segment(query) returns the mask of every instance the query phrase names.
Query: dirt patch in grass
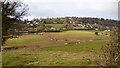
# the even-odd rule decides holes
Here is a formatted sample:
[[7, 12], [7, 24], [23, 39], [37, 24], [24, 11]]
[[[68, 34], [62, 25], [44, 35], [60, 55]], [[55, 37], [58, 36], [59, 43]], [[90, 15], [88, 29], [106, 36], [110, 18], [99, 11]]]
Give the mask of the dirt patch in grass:
[[26, 46], [20, 46], [18, 47], [7, 47], [3, 48], [3, 51], [10, 50], [14, 50], [22, 48], [26, 48]]

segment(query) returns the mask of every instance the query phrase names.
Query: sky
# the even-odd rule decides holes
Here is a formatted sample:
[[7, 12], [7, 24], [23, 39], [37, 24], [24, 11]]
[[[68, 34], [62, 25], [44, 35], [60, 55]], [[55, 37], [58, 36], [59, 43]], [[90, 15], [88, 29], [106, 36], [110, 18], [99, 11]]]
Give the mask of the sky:
[[93, 17], [102, 18], [109, 19], [113, 19], [117, 20], [118, 18], [118, 1], [120, 0], [23, 0], [23, 3], [27, 4], [29, 9], [28, 13], [30, 13], [25, 17], [24, 18], [24, 19], [28, 19], [31, 20], [35, 18], [47, 18], [47, 17], [49, 18], [54, 17], [52, 18], [59, 17], [70, 17], [74, 16], [81, 17]]

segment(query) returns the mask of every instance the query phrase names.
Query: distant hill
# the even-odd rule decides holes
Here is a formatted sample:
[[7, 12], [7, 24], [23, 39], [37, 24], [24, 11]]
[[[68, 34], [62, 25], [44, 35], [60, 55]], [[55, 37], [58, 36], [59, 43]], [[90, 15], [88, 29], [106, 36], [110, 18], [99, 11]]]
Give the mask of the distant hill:
[[95, 23], [100, 25], [109, 26], [114, 26], [118, 23], [116, 22], [118, 21], [109, 19], [99, 18], [86, 18], [74, 17], [67, 17], [65, 18], [69, 18], [79, 21], [77, 22], [81, 22], [85, 24], [95, 24]]
[[118, 23], [117, 22], [116, 20], [107, 19], [101, 18], [97, 18], [83, 17], [84, 18], [80, 17], [64, 17], [60, 18], [53, 18], [39, 19], [35, 19], [31, 21], [38, 20], [36, 21], [41, 22], [45, 24], [61, 24], [68, 23], [72, 22], [78, 24], [76, 23], [80, 24], [78, 23], [87, 24], [97, 24], [103, 26], [114, 26]]
[[77, 29], [82, 27], [83, 28], [91, 29], [100, 30], [110, 30], [112, 26], [113, 27], [116, 26], [118, 22], [117, 20], [106, 19], [102, 18], [97, 18], [83, 17], [63, 17], [59, 18], [48, 18], [44, 19], [46, 18], [34, 19], [31, 21], [24, 21], [24, 24], [26, 24], [34, 28], [37, 28], [39, 31], [39, 29], [43, 29], [44, 28], [46, 30], [52, 30], [50, 29], [59, 30], [67, 30], [65, 29], [70, 30]]

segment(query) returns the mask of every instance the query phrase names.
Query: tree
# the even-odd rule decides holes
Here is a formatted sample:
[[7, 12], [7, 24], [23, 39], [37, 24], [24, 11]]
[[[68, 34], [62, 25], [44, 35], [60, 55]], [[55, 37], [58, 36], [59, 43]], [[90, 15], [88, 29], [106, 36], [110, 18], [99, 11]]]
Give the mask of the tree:
[[117, 68], [119, 68], [120, 66], [120, 22], [117, 23], [119, 24], [115, 25], [117, 26], [113, 28], [113, 30], [111, 34], [111, 39], [104, 48], [104, 57], [106, 61], [105, 62], [106, 65], [109, 66], [117, 66]]
[[2, 39], [3, 45], [5, 41], [9, 38], [11, 38], [8, 36], [13, 35], [11, 36], [16, 35], [15, 30], [18, 29], [20, 23], [20, 19], [27, 14], [27, 10], [28, 10], [27, 6], [20, 1], [10, 0], [5, 0], [1, 2], [2, 4], [2, 35], [3, 41]]

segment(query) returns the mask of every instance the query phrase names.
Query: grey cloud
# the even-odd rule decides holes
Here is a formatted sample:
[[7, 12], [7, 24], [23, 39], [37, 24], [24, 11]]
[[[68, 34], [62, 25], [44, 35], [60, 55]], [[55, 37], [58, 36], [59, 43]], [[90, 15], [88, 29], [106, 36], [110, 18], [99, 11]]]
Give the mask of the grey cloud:
[[[91, 17], [89, 16], [94, 17], [101, 17], [106, 18], [117, 19], [117, 4], [116, 2], [111, 0], [107, 0], [104, 2], [103, 2], [100, 0], [90, 0], [90, 1], [86, 0], [74, 0], [76, 1], [69, 0], [71, 1], [67, 0], [64, 3], [64, 0], [60, 1], [61, 0], [55, 1], [57, 0], [51, 0], [47, 2], [47, 0], [36, 0], [34, 3], [34, 0], [29, 0], [32, 2], [26, 2], [28, 1], [24, 2], [27, 3], [30, 9], [29, 12], [31, 15], [31, 17], [52, 17], [67, 16], [80, 16], [78, 17], [84, 16]], [[95, 2], [90, 2], [93, 1]]]

